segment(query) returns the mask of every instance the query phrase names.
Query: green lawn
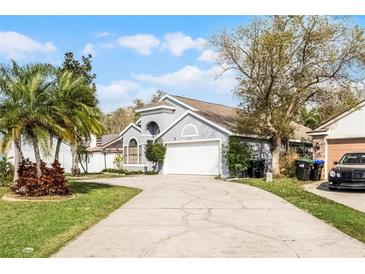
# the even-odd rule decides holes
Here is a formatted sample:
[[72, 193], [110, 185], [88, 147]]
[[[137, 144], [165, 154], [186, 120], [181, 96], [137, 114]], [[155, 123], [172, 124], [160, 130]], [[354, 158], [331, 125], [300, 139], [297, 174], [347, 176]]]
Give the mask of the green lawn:
[[[70, 186], [77, 195], [77, 197], [69, 200], [49, 202], [9, 202], [0, 200], [0, 257], [48, 257], [85, 229], [102, 219], [126, 202], [139, 193], [141, 190], [133, 188], [90, 183], [76, 182], [71, 182]], [[22, 252], [25, 247], [33, 247], [35, 252], [29, 253]], [[0, 196], [4, 195], [9, 189], [2, 187], [0, 189]]]
[[71, 176], [70, 174], [66, 174], [66, 178], [69, 180], [86, 180], [111, 178], [116, 178], [129, 176], [131, 175], [123, 175], [115, 173], [89, 173], [87, 174], [82, 174], [79, 176]]
[[281, 197], [299, 208], [303, 209], [309, 213], [342, 231], [350, 236], [359, 240], [365, 243], [365, 213], [353, 209], [325, 198], [306, 191], [302, 188], [299, 181], [292, 179], [284, 179], [276, 180], [272, 183], [267, 183], [259, 179], [245, 180], [236, 181], [239, 182], [260, 188], [273, 193]]

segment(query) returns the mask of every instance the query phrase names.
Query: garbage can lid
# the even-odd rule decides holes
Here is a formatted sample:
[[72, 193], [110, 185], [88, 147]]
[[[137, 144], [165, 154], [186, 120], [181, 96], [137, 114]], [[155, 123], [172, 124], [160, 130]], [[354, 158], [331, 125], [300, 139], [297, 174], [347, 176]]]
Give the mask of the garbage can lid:
[[324, 164], [325, 161], [323, 160], [314, 160], [313, 162], [316, 164]]
[[313, 164], [314, 162], [314, 161], [309, 159], [301, 158], [302, 159], [298, 159], [297, 162], [308, 163]]

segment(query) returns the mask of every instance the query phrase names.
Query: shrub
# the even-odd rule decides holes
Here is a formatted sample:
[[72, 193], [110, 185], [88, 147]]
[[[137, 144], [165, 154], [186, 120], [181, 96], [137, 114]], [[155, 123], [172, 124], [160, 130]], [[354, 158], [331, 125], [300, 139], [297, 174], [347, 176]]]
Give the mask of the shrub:
[[158, 141], [156, 142], [148, 142], [146, 147], [145, 154], [146, 158], [151, 162], [153, 163], [153, 171], [156, 172], [158, 167], [159, 163], [163, 161], [165, 157], [166, 151], [166, 145], [164, 145], [162, 141]]
[[154, 175], [158, 174], [158, 172], [152, 171], [140, 171], [142, 170], [131, 171], [124, 169], [118, 170], [120, 169], [109, 169], [111, 168], [102, 170], [102, 172], [113, 173], [123, 174], [128, 175], [136, 175], [141, 174], [150, 175]]
[[0, 186], [9, 186], [11, 183], [13, 179], [14, 175], [14, 166], [10, 163], [8, 158], [6, 156], [2, 156], [1, 160], [0, 161]]
[[60, 164], [57, 160], [48, 168], [42, 160], [41, 165], [41, 172], [42, 174], [40, 178], [37, 178], [36, 173], [36, 164], [28, 160], [21, 162], [19, 169], [19, 178], [11, 188], [15, 193], [24, 196], [34, 196], [57, 195], [66, 195], [70, 193], [69, 189], [66, 186], [66, 181], [63, 169]]
[[253, 154], [252, 148], [247, 144], [245, 143], [241, 143], [239, 138], [237, 137], [232, 136], [230, 137], [229, 138], [228, 145], [225, 149], [224, 154], [230, 173], [234, 176], [237, 177], [244, 171], [248, 168], [248, 161], [252, 158]]
[[[123, 163], [124, 159], [122, 155], [121, 154], [117, 154], [117, 156], [116, 154], [113, 162], [115, 166], [116, 164], [117, 169], [120, 171], [122, 171], [123, 169]], [[122, 172], [118, 172], [120, 173]]]
[[289, 153], [281, 155], [280, 160], [280, 171], [283, 175], [294, 178], [296, 175], [296, 169], [295, 160], [297, 160], [299, 156], [296, 152], [292, 152], [290, 153]]
[[144, 174], [147, 175], [156, 175], [159, 173], [155, 171], [145, 171]]

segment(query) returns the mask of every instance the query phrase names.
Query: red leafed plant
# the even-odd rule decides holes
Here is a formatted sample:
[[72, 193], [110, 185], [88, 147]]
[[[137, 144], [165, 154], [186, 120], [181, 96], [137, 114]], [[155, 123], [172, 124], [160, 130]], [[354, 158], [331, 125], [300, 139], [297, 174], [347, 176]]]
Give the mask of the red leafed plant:
[[58, 195], [66, 195], [70, 194], [70, 190], [66, 186], [66, 180], [64, 174], [64, 170], [60, 164], [57, 160], [48, 168], [42, 160], [41, 165], [41, 177], [37, 179], [36, 172], [36, 164], [31, 162], [27, 159], [20, 164], [18, 172], [19, 172], [19, 178], [11, 188], [15, 193], [24, 196], [35, 196]]

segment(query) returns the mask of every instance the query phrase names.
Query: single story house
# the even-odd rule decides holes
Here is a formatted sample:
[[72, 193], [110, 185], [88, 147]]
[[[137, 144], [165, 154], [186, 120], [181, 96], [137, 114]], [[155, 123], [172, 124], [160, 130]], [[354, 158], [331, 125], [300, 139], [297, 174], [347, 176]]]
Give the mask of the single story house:
[[325, 178], [327, 178], [329, 172], [334, 165], [334, 161], [339, 161], [344, 154], [350, 152], [365, 152], [365, 100], [354, 107], [325, 122], [314, 130], [308, 132], [308, 135], [312, 136], [313, 140], [313, 154], [315, 159], [325, 160], [325, 166], [324, 170]]
[[[87, 147], [87, 159], [83, 158], [79, 166], [82, 173], [85, 170], [90, 173], [95, 172], [99, 172], [107, 168], [115, 168], [114, 161], [115, 155], [121, 153], [120, 148], [111, 146], [107, 149], [102, 149], [105, 145], [119, 136], [119, 134], [113, 134], [109, 135], [104, 135], [100, 137], [91, 136], [91, 140], [84, 145]], [[72, 159], [71, 148], [69, 144], [63, 141], [60, 148], [59, 161], [66, 172], [71, 172]], [[42, 160], [49, 164], [53, 162], [55, 153], [55, 149], [57, 140], [54, 138], [52, 141], [51, 149], [48, 155], [41, 152], [41, 156]], [[22, 143], [22, 152], [25, 159], [29, 159], [34, 162], [35, 161], [34, 150], [32, 145]], [[10, 158], [12, 162], [14, 159], [14, 148], [12, 143], [6, 155]], [[118, 145], [117, 141], [114, 145]]]
[[[124, 159], [124, 169], [137, 170], [152, 169], [151, 163], [145, 158], [144, 151], [148, 142], [161, 139], [167, 146], [166, 156], [159, 173], [164, 174], [189, 174], [230, 176], [223, 155], [224, 147], [227, 143], [229, 136], [238, 136], [242, 141], [250, 144], [254, 149], [256, 158], [265, 159], [270, 167], [271, 159], [271, 153], [269, 147], [269, 140], [265, 137], [242, 134], [238, 132], [236, 121], [239, 109], [219, 104], [206, 102], [180, 96], [165, 95], [159, 102], [139, 109], [140, 119], [135, 123], [129, 124], [120, 134], [117, 138], [105, 145], [102, 149], [107, 149], [119, 143], [122, 148]], [[303, 142], [308, 143], [308, 137], [306, 133], [309, 129], [295, 123], [294, 138], [288, 141], [296, 144]]]

